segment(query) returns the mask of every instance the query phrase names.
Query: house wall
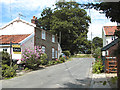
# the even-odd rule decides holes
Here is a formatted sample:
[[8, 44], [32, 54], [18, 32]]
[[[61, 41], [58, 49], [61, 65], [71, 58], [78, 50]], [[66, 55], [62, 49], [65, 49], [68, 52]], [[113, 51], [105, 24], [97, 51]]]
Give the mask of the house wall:
[[30, 33], [34, 32], [34, 27], [29, 25], [25, 23], [20, 21], [17, 21], [13, 23], [8, 25], [8, 26], [5, 27], [0, 30], [0, 35], [9, 35], [22, 34], [32, 34]]
[[114, 55], [116, 48], [117, 50], [118, 44], [118, 43], [108, 49], [108, 56], [112, 56], [115, 57], [115, 55]]
[[45, 52], [47, 55], [49, 60], [52, 60], [52, 48], [54, 48], [56, 52], [56, 49], [58, 52], [58, 41], [56, 36], [55, 43], [52, 42], [52, 34], [48, 32], [46, 32], [46, 40], [43, 40], [42, 37], [42, 29], [36, 28], [35, 31], [35, 45], [38, 46], [45, 46], [46, 48], [45, 47]]
[[103, 28], [102, 30], [102, 35], [103, 43], [103, 47], [106, 46], [106, 38], [105, 33]]

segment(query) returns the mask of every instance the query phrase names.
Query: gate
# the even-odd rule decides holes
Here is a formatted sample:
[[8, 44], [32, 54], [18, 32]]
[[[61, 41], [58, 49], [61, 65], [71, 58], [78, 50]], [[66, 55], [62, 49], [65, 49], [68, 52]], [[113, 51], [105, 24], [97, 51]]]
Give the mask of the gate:
[[111, 57], [107, 56], [105, 62], [105, 69], [106, 73], [117, 73], [117, 61], [116, 57]]

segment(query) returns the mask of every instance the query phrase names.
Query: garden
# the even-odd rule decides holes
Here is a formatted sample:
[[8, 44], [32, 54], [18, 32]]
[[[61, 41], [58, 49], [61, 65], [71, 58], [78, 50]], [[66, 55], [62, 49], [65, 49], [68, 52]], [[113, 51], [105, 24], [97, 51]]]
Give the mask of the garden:
[[0, 60], [1, 62], [1, 73], [2, 73], [0, 77], [0, 79], [8, 79], [18, 76], [17, 73], [18, 72], [24, 72], [26, 73], [31, 71], [38, 70], [44, 67], [46, 67], [57, 64], [62, 63], [63, 63], [68, 60], [69, 60], [70, 56], [70, 52], [68, 51], [64, 51], [65, 56], [62, 56], [62, 55], [58, 58], [60, 59], [48, 60], [47, 59], [47, 54], [43, 53], [41, 48], [40, 46], [36, 46], [35, 45], [34, 50], [27, 49], [27, 47], [24, 51], [23, 49], [22, 57], [19, 61], [18, 59], [16, 63], [12, 61], [12, 64], [10, 61], [10, 55], [6, 52], [0, 52], [1, 53], [0, 55], [2, 56], [0, 56], [2, 60]]

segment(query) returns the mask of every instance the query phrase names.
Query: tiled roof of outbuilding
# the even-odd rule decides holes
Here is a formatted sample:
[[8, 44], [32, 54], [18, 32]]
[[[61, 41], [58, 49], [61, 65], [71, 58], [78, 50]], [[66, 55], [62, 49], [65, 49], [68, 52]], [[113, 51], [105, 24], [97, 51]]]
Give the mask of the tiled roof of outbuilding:
[[13, 44], [21, 42], [23, 40], [29, 36], [31, 34], [21, 34], [19, 35], [1, 35], [0, 38], [0, 44], [10, 44], [10, 42], [15, 43]]

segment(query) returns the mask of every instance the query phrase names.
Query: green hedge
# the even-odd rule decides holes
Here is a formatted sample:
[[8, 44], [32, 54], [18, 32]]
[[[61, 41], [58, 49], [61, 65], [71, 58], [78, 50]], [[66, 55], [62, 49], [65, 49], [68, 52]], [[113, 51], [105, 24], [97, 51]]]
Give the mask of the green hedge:
[[71, 55], [70, 51], [67, 50], [62, 52], [63, 53], [67, 56], [70, 56]]

